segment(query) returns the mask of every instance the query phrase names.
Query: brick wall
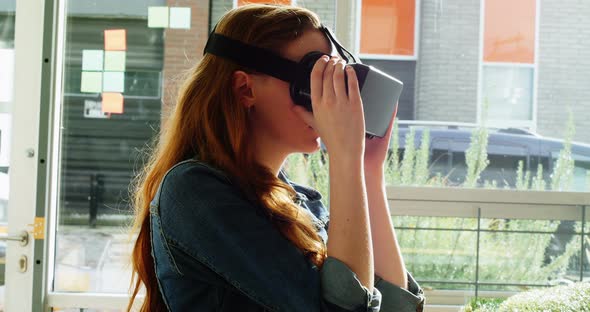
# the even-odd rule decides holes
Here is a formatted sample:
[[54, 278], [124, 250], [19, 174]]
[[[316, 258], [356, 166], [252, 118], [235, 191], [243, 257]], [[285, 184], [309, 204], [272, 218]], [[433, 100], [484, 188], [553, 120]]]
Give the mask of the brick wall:
[[231, 0], [213, 0], [211, 6], [211, 21], [210, 30], [212, 30], [215, 25], [226, 11], [231, 10], [233, 7], [233, 1]]
[[[336, 0], [299, 0], [295, 2], [297, 6], [305, 7], [318, 14], [322, 23], [334, 29], [335, 25], [335, 20]], [[217, 22], [226, 11], [232, 9], [233, 5], [233, 0], [216, 0], [212, 2], [211, 13], [211, 30]]]
[[480, 0], [424, 0], [421, 4], [419, 51], [416, 72], [416, 119], [421, 120], [447, 121], [454, 122], [476, 122], [479, 55], [479, 32]]
[[567, 107], [572, 109], [576, 126], [576, 135], [574, 140], [590, 143], [590, 5], [587, 0], [566, 0], [560, 1], [542, 0], [540, 8], [540, 25], [538, 77], [538, 87], [537, 130], [540, 134], [552, 137], [563, 138], [566, 122], [568, 118]]
[[181, 84], [183, 80], [183, 75], [201, 59], [204, 47], [208, 36], [209, 14], [209, 0], [168, 0], [166, 4], [170, 7], [191, 7], [191, 27], [189, 30], [183, 29], [166, 29], [164, 35], [164, 59], [163, 76], [162, 119], [163, 117], [162, 127], [165, 127], [165, 120], [169, 113], [170, 108], [174, 106], [177, 93], [177, 89]]
[[335, 20], [336, 4], [336, 0], [297, 0], [296, 5], [306, 8], [314, 12], [319, 15], [321, 22], [325, 25], [329, 27], [333, 30], [335, 30]]

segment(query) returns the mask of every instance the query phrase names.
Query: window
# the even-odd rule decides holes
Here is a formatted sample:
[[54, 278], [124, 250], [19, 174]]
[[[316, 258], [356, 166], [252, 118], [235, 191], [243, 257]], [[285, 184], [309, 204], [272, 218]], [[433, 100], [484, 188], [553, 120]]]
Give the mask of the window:
[[361, 0], [360, 27], [358, 38], [357, 49], [360, 53], [362, 57], [367, 57], [401, 59], [413, 59], [417, 58], [417, 29], [419, 1], [397, 0]]
[[[537, 50], [538, 0], [511, 1], [507, 0], [482, 0], [482, 7], [483, 35], [481, 39], [483, 44], [480, 85], [481, 91], [479, 110], [481, 112], [487, 108], [487, 116], [490, 125], [509, 126], [520, 126], [535, 130], [535, 120], [534, 111], [536, 87], [535, 83]], [[477, 118], [482, 118], [480, 113]]]
[[[394, 135], [390, 155], [397, 155], [399, 160], [388, 162], [386, 174], [392, 217], [407, 266], [424, 288], [463, 290], [453, 303], [463, 304], [474, 288], [510, 290], [546, 284], [556, 277], [575, 281], [588, 276], [588, 259], [579, 262], [586, 250], [581, 250], [581, 205], [575, 200], [587, 198], [585, 193], [557, 203], [565, 194], [474, 190], [465, 185], [474, 159], [468, 151], [480, 151], [475, 158], [490, 161], [477, 177], [476, 188], [516, 188], [520, 162], [532, 185], [539, 165], [543, 167], [538, 190], [549, 190], [558, 154], [564, 148], [562, 131], [566, 122], [555, 102], [541, 100], [561, 97], [576, 103], [576, 136], [572, 145], [572, 192], [590, 192], [590, 119], [582, 115], [589, 110], [583, 76], [576, 72], [588, 73], [590, 63], [582, 62], [583, 45], [555, 44], [574, 60], [543, 60], [536, 48], [539, 36], [554, 43], [564, 38], [575, 41], [576, 35], [556, 26], [562, 3], [548, 4], [541, 19], [538, 0], [510, 4], [509, 14], [497, 13], [504, 0], [470, 1], [358, 1], [357, 11], [336, 13], [336, 0], [287, 1], [318, 13], [325, 24], [332, 25], [338, 13], [357, 21], [359, 37], [352, 41], [359, 46], [363, 62], [384, 70], [405, 82], [398, 115], [398, 134]], [[143, 163], [138, 152], [144, 150], [165, 121], [182, 73], [200, 59], [208, 33], [222, 13], [247, 1], [227, 0], [211, 1], [191, 0], [183, 8], [170, 5], [164, 1], [134, 1], [125, 6], [109, 5], [102, 0], [66, 1], [64, 40], [59, 52], [63, 54], [63, 78], [63, 93], [57, 92], [56, 111], [60, 119], [54, 129], [60, 137], [55, 179], [57, 223], [51, 290], [66, 298], [70, 292], [127, 294], [129, 283], [129, 250], [127, 227], [132, 214], [128, 193], [131, 179]], [[126, 30], [126, 54], [121, 86], [122, 112], [103, 115], [101, 92], [83, 92], [102, 88], [104, 80], [83, 81], [85, 51], [105, 50], [105, 30]], [[329, 206], [327, 158], [323, 152], [306, 155], [296, 154], [285, 164], [295, 180], [319, 189]], [[485, 93], [490, 101], [488, 123], [499, 127], [478, 128], [477, 112]], [[568, 10], [581, 21], [590, 7], [587, 1], [579, 1]], [[7, 33], [0, 31], [0, 50], [13, 48], [1, 36]], [[562, 235], [564, 227], [569, 239], [550, 243], [551, 237]], [[535, 134], [519, 127], [533, 124], [540, 132]], [[105, 63], [98, 62], [91, 72], [104, 72]], [[416, 129], [412, 148], [407, 139], [412, 127]], [[579, 22], [566, 28], [586, 29], [589, 25]], [[78, 297], [70, 306], [82, 306], [86, 297]], [[551, 75], [539, 76], [538, 68], [548, 68]], [[536, 92], [544, 92], [536, 110]], [[0, 13], [0, 30], [7, 29], [3, 21]], [[546, 205], [536, 197], [548, 198]], [[540, 24], [547, 20], [552, 21], [543, 28]], [[0, 163], [0, 177], [6, 172]], [[571, 75], [577, 79], [557, 79]], [[504, 39], [516, 38], [519, 44]], [[392, 169], [392, 162], [402, 167]]]

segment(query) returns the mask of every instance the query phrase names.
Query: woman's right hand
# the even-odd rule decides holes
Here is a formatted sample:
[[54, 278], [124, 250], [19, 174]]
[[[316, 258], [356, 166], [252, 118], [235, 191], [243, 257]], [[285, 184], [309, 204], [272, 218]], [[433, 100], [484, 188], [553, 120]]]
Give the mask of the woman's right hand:
[[[326, 55], [316, 62], [311, 73], [311, 98], [313, 114], [297, 104], [292, 108], [305, 122], [316, 130], [325, 146], [332, 155], [348, 156], [356, 158], [363, 157], [365, 140], [365, 125], [363, 109], [357, 77], [353, 67], [345, 66], [345, 62], [334, 56], [330, 59]], [[345, 70], [348, 78], [348, 85], [345, 84], [344, 76]]]

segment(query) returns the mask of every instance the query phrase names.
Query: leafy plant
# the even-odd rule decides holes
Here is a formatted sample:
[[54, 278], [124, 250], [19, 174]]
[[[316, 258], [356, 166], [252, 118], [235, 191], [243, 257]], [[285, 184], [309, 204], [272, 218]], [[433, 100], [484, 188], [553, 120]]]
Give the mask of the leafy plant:
[[412, 185], [414, 180], [415, 152], [414, 137], [415, 139], [415, 129], [410, 127], [410, 132], [406, 134], [405, 141], [405, 147], [404, 152], [403, 159], [401, 163], [401, 185]]
[[417, 185], [425, 185], [429, 177], [429, 169], [428, 165], [429, 161], [429, 148], [430, 138], [429, 129], [425, 128], [422, 133], [420, 148], [416, 156], [415, 169], [413, 183]]
[[388, 154], [385, 166], [385, 175], [386, 183], [390, 185], [397, 185], [401, 184], [401, 180], [399, 154], [399, 131], [397, 117], [393, 126], [392, 133], [392, 137], [391, 150]]
[[487, 109], [488, 105], [486, 100], [484, 104], [484, 108], [482, 114], [482, 123], [472, 134], [469, 148], [466, 150], [465, 154], [467, 169], [467, 175], [463, 187], [476, 187], [481, 174], [489, 164], [487, 151], [488, 137], [489, 135], [486, 127]]
[[535, 177], [533, 177], [532, 184], [532, 189], [538, 191], [542, 191], [546, 190], [546, 183], [543, 177], [543, 166], [540, 162], [538, 165], [537, 172]]
[[505, 299], [495, 298], [474, 298], [460, 311], [465, 312], [496, 312], [500, 305]]
[[571, 152], [571, 144], [575, 131], [572, 111], [569, 108], [569, 115], [567, 124], [563, 147], [560, 151], [555, 164], [553, 172], [551, 175], [551, 189], [555, 191], [566, 191], [571, 189], [573, 180], [574, 162]]
[[530, 187], [530, 178], [531, 172], [527, 170], [523, 178], [523, 168], [524, 164], [522, 160], [521, 159], [518, 163], [517, 173], [516, 184], [516, 189], [519, 190], [528, 190]]
[[545, 289], [539, 289], [523, 292], [506, 299], [485, 299], [481, 298], [472, 300], [461, 310], [465, 312], [489, 312], [493, 311], [504, 312], [510, 312], [514, 311], [525, 312], [590, 312], [590, 283], [585, 282], [568, 285], [557, 286]]

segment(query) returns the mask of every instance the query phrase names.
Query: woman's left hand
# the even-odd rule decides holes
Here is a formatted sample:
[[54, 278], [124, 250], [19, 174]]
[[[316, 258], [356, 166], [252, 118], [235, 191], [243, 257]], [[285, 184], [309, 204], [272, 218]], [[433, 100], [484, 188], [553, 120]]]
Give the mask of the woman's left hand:
[[385, 134], [384, 138], [374, 137], [374, 138], [365, 140], [364, 165], [365, 173], [378, 174], [383, 172], [384, 168], [384, 164], [387, 156], [387, 152], [389, 148], [390, 139], [392, 134], [393, 125], [396, 117], [397, 109], [398, 106], [396, 102], [395, 110]]

